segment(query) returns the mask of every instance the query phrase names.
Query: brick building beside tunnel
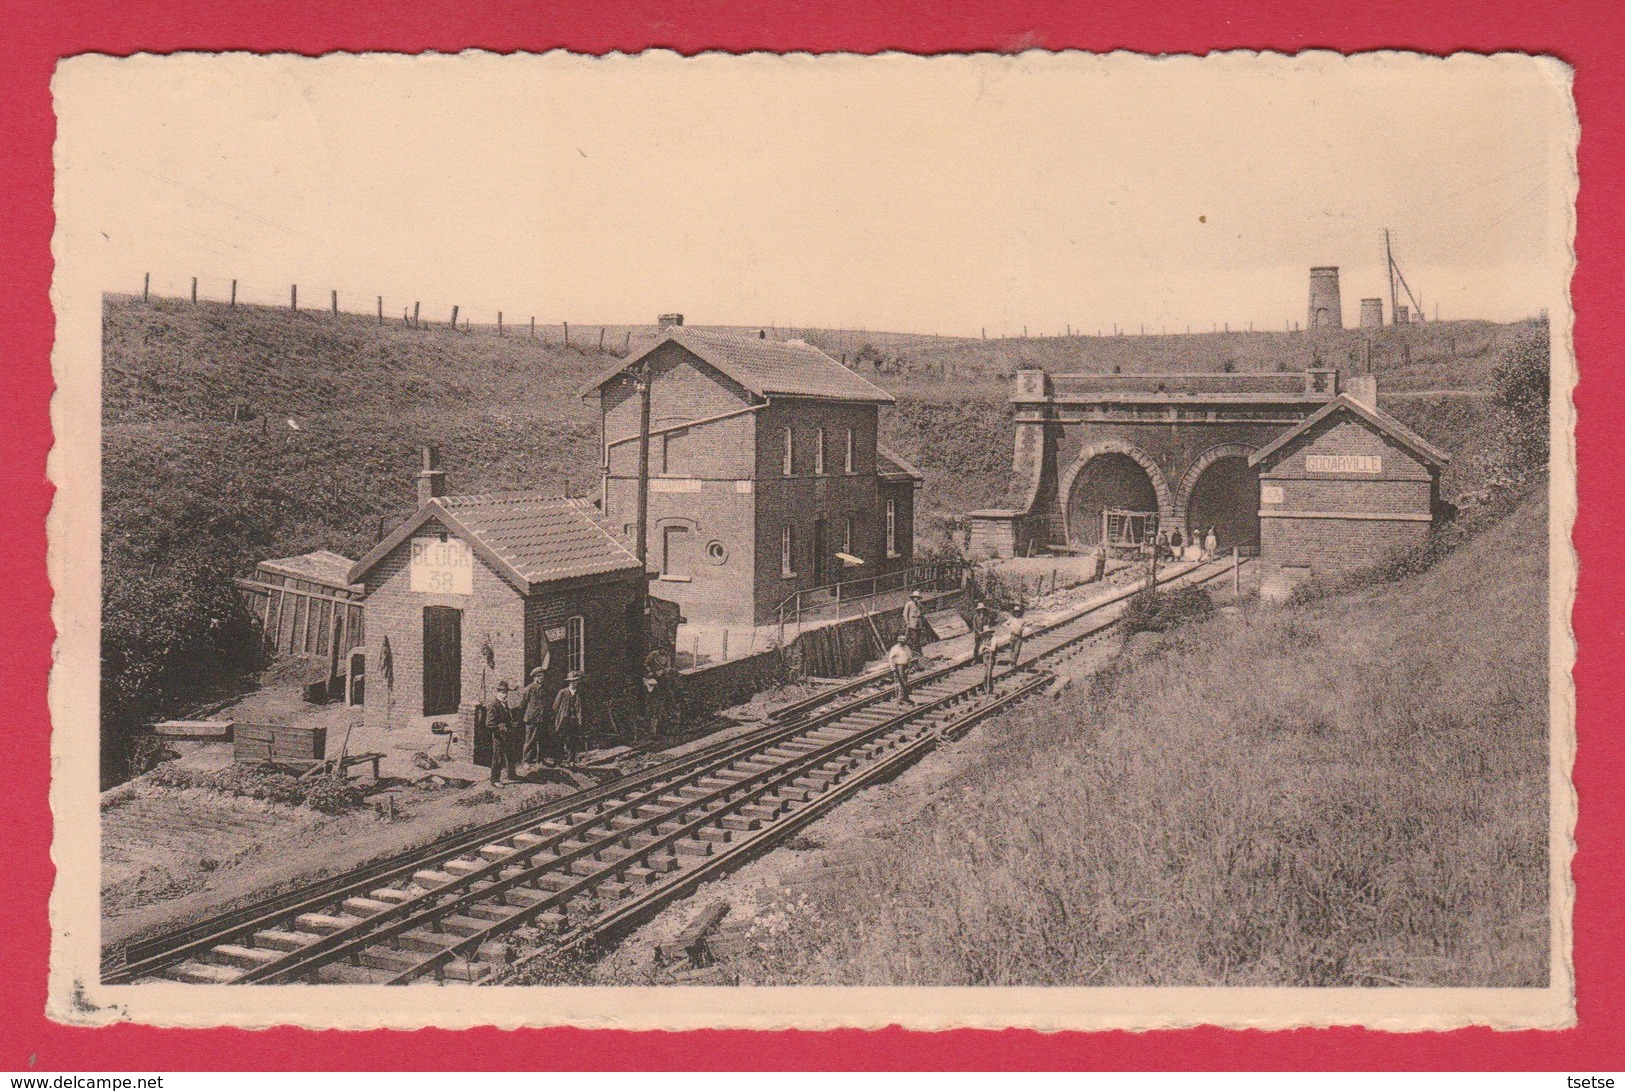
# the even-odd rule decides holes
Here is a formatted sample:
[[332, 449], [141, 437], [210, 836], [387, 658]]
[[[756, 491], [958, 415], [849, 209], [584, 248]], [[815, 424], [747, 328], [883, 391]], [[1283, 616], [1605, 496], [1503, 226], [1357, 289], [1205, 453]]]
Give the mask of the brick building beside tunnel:
[[893, 397], [807, 343], [699, 331], [672, 324], [659, 337], [587, 384], [580, 393], [597, 399], [601, 415], [603, 516], [628, 541], [636, 535], [641, 392], [639, 376], [648, 376], [650, 407], [650, 448], [647, 547], [657, 597], [675, 602], [689, 621], [754, 624], [776, 621], [780, 604], [796, 593], [849, 579], [887, 574], [912, 564], [914, 492], [921, 482], [917, 472], [878, 444], [878, 413]]
[[365, 587], [367, 682], [364, 717], [369, 727], [421, 726], [436, 719], [459, 725], [459, 736], [470, 739], [474, 706], [493, 700], [498, 680], [522, 683], [534, 668], [546, 662], [548, 692], [562, 687], [569, 672], [582, 672], [584, 719], [589, 733], [624, 732], [631, 726], [627, 713], [641, 708], [641, 668], [646, 582], [635, 556], [599, 519], [591, 502], [529, 493], [444, 496], [443, 476], [426, 452], [417, 510], [350, 569], [349, 580]]
[[[1150, 525], [1204, 537], [1211, 527], [1222, 551], [1294, 557], [1289, 541], [1314, 542], [1327, 559], [1340, 542], [1349, 543], [1340, 568], [1372, 553], [1379, 538], [1397, 549], [1426, 531], [1438, 514], [1437, 475], [1445, 455], [1376, 409], [1376, 381], [1370, 374], [1344, 378], [1333, 369], [1284, 374], [1051, 375], [1039, 370], [1018, 371], [1012, 402], [1016, 436], [1010, 504], [971, 513], [970, 551], [978, 557], [1015, 556], [1040, 548], [1083, 550], [1099, 544], [1108, 527], [1107, 512], [1140, 513]], [[1286, 522], [1261, 499], [1261, 474], [1278, 473], [1276, 456], [1313, 441], [1317, 465], [1354, 465], [1338, 460], [1376, 454], [1369, 447], [1391, 443], [1396, 451], [1384, 464], [1397, 474], [1388, 485], [1341, 489], [1327, 508], [1295, 509], [1302, 518]], [[1341, 514], [1313, 531], [1302, 524], [1329, 512]]]
[[1381, 562], [1396, 551], [1422, 546], [1440, 513], [1439, 478], [1449, 456], [1375, 406], [1344, 394], [1248, 458], [1258, 474], [1264, 584], [1286, 588], [1312, 577], [1333, 577]]

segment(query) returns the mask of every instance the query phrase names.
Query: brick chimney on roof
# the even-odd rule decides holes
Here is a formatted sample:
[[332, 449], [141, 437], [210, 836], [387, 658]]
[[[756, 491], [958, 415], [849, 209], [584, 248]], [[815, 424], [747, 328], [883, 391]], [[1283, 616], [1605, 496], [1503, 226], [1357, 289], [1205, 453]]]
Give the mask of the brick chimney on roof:
[[417, 476], [417, 498], [420, 505], [428, 503], [432, 499], [446, 495], [446, 481], [444, 471], [440, 468], [438, 448], [432, 445], [427, 445], [422, 448], [422, 467]]

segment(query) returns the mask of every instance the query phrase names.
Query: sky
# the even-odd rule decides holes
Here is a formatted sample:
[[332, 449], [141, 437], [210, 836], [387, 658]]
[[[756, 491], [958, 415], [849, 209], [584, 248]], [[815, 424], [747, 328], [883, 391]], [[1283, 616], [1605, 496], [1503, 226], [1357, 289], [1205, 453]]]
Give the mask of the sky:
[[1513, 320], [1564, 303], [1572, 202], [1572, 117], [1565, 69], [1525, 58], [1279, 57], [1150, 58], [1033, 53], [973, 57], [494, 56], [269, 58], [246, 55], [69, 59], [57, 71], [59, 257], [94, 269], [107, 291], [139, 291], [148, 272], [155, 292], [223, 298], [236, 278], [241, 300], [285, 303], [295, 282], [303, 303], [371, 312], [382, 294], [388, 316], [420, 301], [426, 318], [443, 321], [454, 303], [473, 321], [643, 323], [678, 310], [693, 324], [872, 329], [962, 335], [1233, 328], [1280, 329], [1305, 319], [1310, 266], [1340, 265], [1345, 323], [1355, 324], [1361, 296], [1387, 296], [1382, 230], [1429, 317]]

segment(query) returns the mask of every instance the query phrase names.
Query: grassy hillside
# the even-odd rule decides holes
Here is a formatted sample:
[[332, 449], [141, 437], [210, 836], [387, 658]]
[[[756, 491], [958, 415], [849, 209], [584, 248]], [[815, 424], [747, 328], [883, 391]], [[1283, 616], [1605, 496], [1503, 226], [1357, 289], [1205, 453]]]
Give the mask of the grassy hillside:
[[[197, 697], [248, 666], [239, 653], [243, 623], [228, 582], [261, 558], [327, 547], [357, 557], [411, 507], [418, 446], [438, 442], [455, 491], [537, 488], [580, 494], [596, 484], [597, 420], [591, 406], [575, 397], [579, 386], [654, 328], [629, 326], [572, 328], [568, 347], [561, 327], [514, 329], [381, 326], [367, 316], [110, 296], [104, 301], [104, 708], [114, 721], [131, 724]], [[926, 539], [943, 528], [943, 516], [998, 502], [1006, 488], [1012, 444], [1006, 405], [1011, 370], [1032, 364], [1062, 370], [1288, 369], [1354, 344], [1356, 335], [1219, 334], [1178, 337], [975, 339], [833, 331], [795, 331], [895, 392], [899, 405], [882, 415], [882, 438], [926, 473], [920, 522]], [[1394, 379], [1427, 389], [1482, 385], [1487, 345], [1506, 329], [1472, 322], [1384, 332], [1379, 339], [1412, 345], [1412, 368]], [[1390, 407], [1440, 444], [1459, 452], [1480, 446], [1487, 433], [1483, 399], [1430, 395], [1396, 400]], [[1458, 461], [1446, 492], [1478, 472]]]
[[1547, 873], [1546, 505], [1536, 498], [1429, 571], [1400, 583], [1298, 606], [1218, 617], [1157, 638], [1144, 636], [1093, 685], [987, 723], [977, 731], [995, 737], [917, 819], [880, 844], [861, 874], [770, 907], [739, 964], [745, 983], [789, 985], [1051, 985], [1540, 986], [1547, 975]]

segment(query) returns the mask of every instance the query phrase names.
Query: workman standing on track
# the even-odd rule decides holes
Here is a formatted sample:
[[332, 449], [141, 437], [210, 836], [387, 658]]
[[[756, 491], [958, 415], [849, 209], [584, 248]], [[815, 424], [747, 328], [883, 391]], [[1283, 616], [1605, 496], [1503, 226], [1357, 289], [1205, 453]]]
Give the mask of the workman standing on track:
[[581, 678], [580, 672], [573, 671], [568, 675], [566, 687], [560, 690], [554, 698], [552, 709], [555, 745], [563, 754], [568, 765], [576, 765], [585, 748], [581, 697], [578, 689]]
[[1019, 662], [1023, 641], [1028, 634], [1029, 629], [1022, 606], [1017, 605], [1012, 611], [1012, 615], [1006, 627], [1006, 633], [1011, 652], [1010, 663], [1012, 667], [1016, 666]]
[[897, 699], [900, 704], [910, 705], [914, 703], [909, 696], [907, 674], [914, 657], [903, 637], [899, 636], [888, 653], [887, 658], [891, 666], [897, 686]]
[[1218, 544], [1215, 532], [1215, 528], [1210, 526], [1207, 532], [1204, 542], [1204, 548], [1203, 561], [1211, 561], [1217, 554]]
[[979, 659], [991, 639], [995, 623], [995, 614], [987, 605], [985, 601], [978, 601], [971, 615], [970, 624], [973, 637], [973, 659]]
[[1093, 582], [1099, 582], [1104, 579], [1106, 568], [1106, 543], [1100, 542], [1094, 548], [1094, 567]]
[[517, 781], [518, 775], [512, 752], [516, 725], [516, 711], [509, 703], [510, 684], [505, 680], [500, 680], [496, 687], [497, 697], [489, 709], [488, 720], [491, 736], [491, 783], [497, 787], [503, 784], [502, 775], [505, 769], [510, 781]]
[[923, 647], [923, 624], [922, 593], [917, 589], [910, 592], [910, 596], [904, 604], [902, 618], [908, 647], [915, 656], [921, 655]]
[[519, 701], [520, 717], [525, 734], [522, 754], [520, 759], [522, 763], [541, 764], [545, 758], [548, 764], [554, 764], [554, 757], [545, 735], [548, 719], [548, 699], [544, 691], [544, 681], [547, 668], [547, 661], [544, 655], [544, 664], [533, 669], [530, 676], [530, 683], [521, 691]]

